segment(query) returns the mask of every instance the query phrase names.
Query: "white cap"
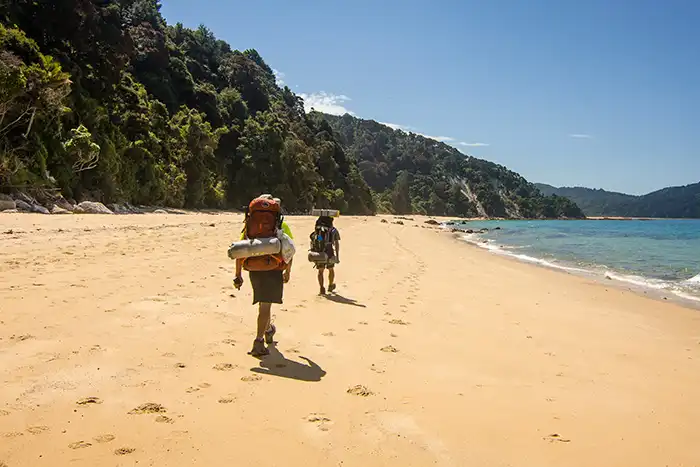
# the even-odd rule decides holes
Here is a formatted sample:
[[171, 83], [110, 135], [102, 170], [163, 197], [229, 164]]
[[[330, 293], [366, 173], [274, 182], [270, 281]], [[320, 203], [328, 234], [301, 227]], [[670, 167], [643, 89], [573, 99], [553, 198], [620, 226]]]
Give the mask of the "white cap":
[[258, 197], [259, 198], [268, 199], [273, 201], [281, 205], [281, 200], [282, 199], [273, 197], [273, 195], [269, 194], [263, 194]]

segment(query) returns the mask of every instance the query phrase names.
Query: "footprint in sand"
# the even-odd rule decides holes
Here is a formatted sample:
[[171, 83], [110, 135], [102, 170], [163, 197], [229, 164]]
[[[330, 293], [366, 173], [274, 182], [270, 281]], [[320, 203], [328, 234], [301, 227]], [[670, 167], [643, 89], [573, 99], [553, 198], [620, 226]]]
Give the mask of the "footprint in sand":
[[87, 448], [93, 445], [92, 444], [92, 443], [84, 441], [81, 441], [83, 440], [72, 443], [71, 443], [67, 446], [71, 449], [78, 449]]
[[385, 370], [377, 367], [373, 364], [372, 364], [370, 368], [370, 370], [375, 372], [379, 374], [385, 373]]
[[0, 410], [0, 417], [5, 416], [11, 415], [10, 414], [10, 412], [5, 410]]
[[14, 335], [9, 338], [12, 340], [16, 340], [23, 341], [31, 339], [35, 338], [34, 337], [33, 335], [26, 334], [24, 335], [16, 336]]
[[159, 415], [161, 416], [156, 417], [155, 421], [158, 423], [162, 423], [173, 424], [174, 422], [175, 421], [171, 418], [163, 415]]
[[223, 344], [228, 345], [234, 346], [236, 345], [236, 341], [232, 339], [225, 339], [221, 341]]
[[216, 365], [212, 368], [218, 371], [230, 371], [236, 368], [236, 365], [234, 365], [230, 363], [220, 363]]
[[241, 381], [248, 382], [252, 382], [259, 381], [263, 379], [261, 376], [256, 374], [257, 375], [251, 375], [245, 376], [241, 378]]
[[319, 413], [313, 413], [306, 417], [305, 420], [316, 425], [320, 431], [329, 431], [329, 426], [332, 422], [330, 418], [326, 417], [325, 414]]
[[127, 447], [121, 447], [123, 448], [116, 449], [114, 452], [115, 455], [119, 455], [119, 456], [131, 454], [131, 453], [135, 452], [135, 449]]
[[398, 351], [397, 349], [390, 345], [388, 346], [386, 346], [380, 349], [382, 352], [393, 353], [397, 353]]
[[6, 438], [13, 438], [20, 437], [24, 435], [22, 432], [7, 432], [9, 433], [4, 433], [2, 436]]
[[354, 332], [357, 331], [353, 328], [348, 328], [348, 331], [350, 332]]
[[411, 324], [400, 319], [394, 319], [389, 321], [390, 324], [399, 325], [405, 326]]
[[332, 332], [329, 332], [321, 334], [326, 337], [333, 337], [336, 335]]
[[175, 357], [175, 353], [169, 352], [167, 352], [162, 354], [163, 357]]
[[145, 403], [127, 413], [132, 414], [145, 414], [160, 413], [164, 413], [167, 411], [165, 407], [159, 404], [155, 403]]
[[43, 433], [50, 430], [50, 428], [46, 426], [34, 426], [26, 428], [26, 431], [31, 434], [36, 435]]
[[230, 404], [236, 401], [234, 397], [227, 397], [225, 398], [220, 398], [218, 401], [218, 403], [225, 404]]
[[392, 334], [391, 332], [390, 337], [395, 338], [396, 338], [399, 336], [393, 333]]
[[113, 441], [116, 437], [114, 435], [110, 434], [102, 434], [104, 435], [100, 435], [93, 438], [94, 441], [101, 444], [106, 443]]
[[556, 434], [551, 434], [545, 437], [543, 437], [543, 440], [549, 441], [551, 443], [557, 442], [568, 443], [572, 440], [566, 439], [561, 437], [560, 435], [555, 433]]
[[203, 382], [198, 385], [199, 388], [206, 389], [211, 387], [211, 384], [209, 383]]
[[180, 368], [181, 369], [186, 368], [186, 365], [183, 363], [176, 363], [175, 366], [176, 368]]
[[190, 387], [186, 389], [187, 394], [188, 393], [192, 393], [200, 391], [200, 388], [194, 387]]
[[366, 397], [373, 395], [374, 393], [364, 386], [360, 385], [357, 385], [345, 391], [349, 394], [357, 396]]
[[209, 357], [223, 357], [224, 355], [224, 353], [222, 352], [213, 352], [207, 355]]
[[75, 403], [78, 405], [84, 406], [89, 405], [98, 404], [102, 404], [102, 400], [96, 397], [92, 396], [91, 397], [87, 397], [80, 399]]
[[370, 323], [363, 321], [362, 321], [357, 324], [363, 325], [367, 325]]

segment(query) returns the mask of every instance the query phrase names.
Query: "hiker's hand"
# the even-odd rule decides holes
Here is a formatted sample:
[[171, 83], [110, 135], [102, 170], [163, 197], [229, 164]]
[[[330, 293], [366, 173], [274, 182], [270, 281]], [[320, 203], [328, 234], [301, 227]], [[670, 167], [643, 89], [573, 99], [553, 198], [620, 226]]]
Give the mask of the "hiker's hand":
[[241, 276], [237, 276], [234, 280], [233, 282], [234, 286], [237, 290], [240, 290], [244, 282]]
[[291, 271], [287, 270], [285, 270], [283, 274], [283, 281], [284, 283], [288, 283], [290, 281]]

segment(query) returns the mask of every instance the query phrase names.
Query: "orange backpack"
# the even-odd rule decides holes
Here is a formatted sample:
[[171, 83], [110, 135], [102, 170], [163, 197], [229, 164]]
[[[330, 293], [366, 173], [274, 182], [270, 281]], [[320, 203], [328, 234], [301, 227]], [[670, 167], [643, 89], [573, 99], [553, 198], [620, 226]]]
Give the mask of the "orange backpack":
[[[247, 239], [264, 238], [275, 237], [282, 224], [281, 205], [274, 200], [265, 198], [257, 198], [251, 201], [246, 215], [245, 226], [245, 235]], [[246, 258], [243, 263], [243, 267], [248, 271], [261, 271], [284, 270], [285, 264], [281, 255], [265, 255]]]

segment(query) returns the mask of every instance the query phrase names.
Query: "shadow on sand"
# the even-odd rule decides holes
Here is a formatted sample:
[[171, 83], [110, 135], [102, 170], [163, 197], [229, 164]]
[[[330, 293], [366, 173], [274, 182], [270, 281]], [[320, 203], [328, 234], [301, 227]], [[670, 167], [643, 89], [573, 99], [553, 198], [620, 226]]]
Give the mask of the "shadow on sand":
[[341, 304], [354, 306], [364, 308], [366, 308], [366, 305], [359, 303], [355, 300], [350, 298], [345, 297], [336, 293], [332, 293], [323, 295], [324, 298], [330, 301]]
[[270, 344], [268, 348], [270, 352], [268, 356], [263, 357], [259, 367], [252, 368], [251, 371], [259, 374], [276, 376], [280, 377], [293, 379], [301, 381], [316, 382], [320, 381], [327, 373], [313, 361], [305, 357], [298, 357], [306, 362], [306, 364], [287, 359], [277, 348], [276, 344]]

